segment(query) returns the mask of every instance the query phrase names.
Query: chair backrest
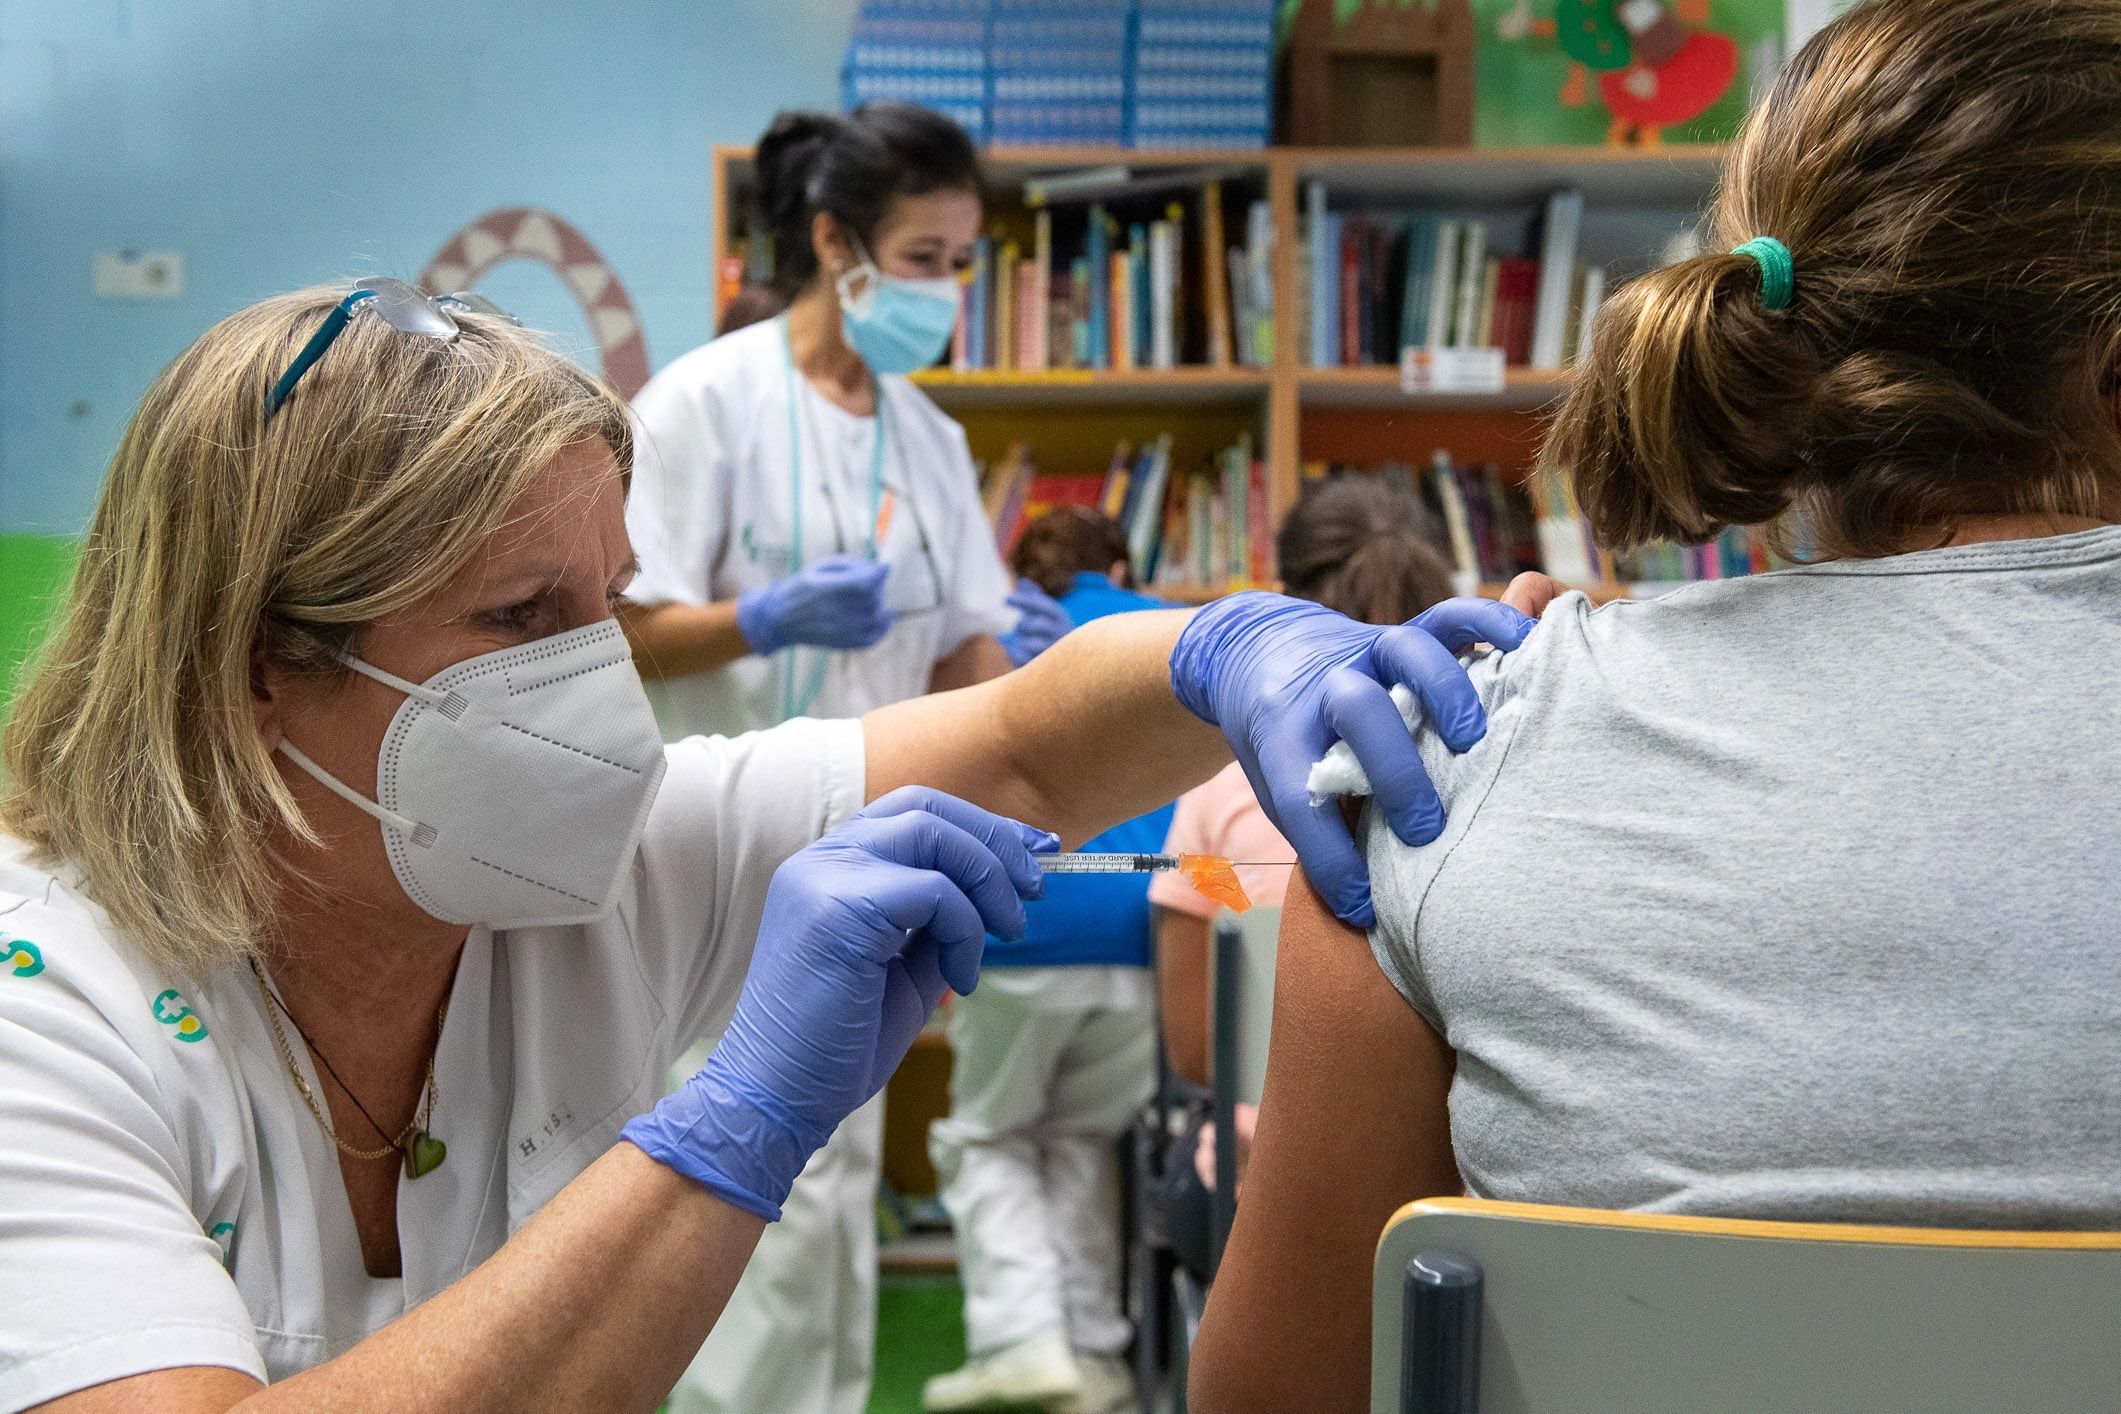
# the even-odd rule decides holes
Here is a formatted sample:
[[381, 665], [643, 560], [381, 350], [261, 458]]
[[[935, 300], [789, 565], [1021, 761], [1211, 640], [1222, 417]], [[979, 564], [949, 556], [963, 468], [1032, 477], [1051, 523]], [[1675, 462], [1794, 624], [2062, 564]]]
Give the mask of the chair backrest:
[[1989, 1232], [1690, 1218], [1460, 1199], [1430, 1199], [1403, 1207], [1381, 1237], [1373, 1282], [1372, 1414], [1697, 1414], [1705, 1410], [1787, 1414], [1861, 1410], [1868, 1414], [2121, 1409], [2121, 1233]]
[[[1275, 967], [1282, 910], [1277, 907], [1254, 907], [1242, 915], [1224, 911], [1210, 930], [1215, 954], [1209, 970], [1211, 1055], [1220, 1059], [1225, 1053], [1218, 1039], [1227, 1025], [1235, 1042], [1235, 1066], [1230, 1094], [1235, 1101], [1258, 1104], [1262, 1091], [1271, 1025]], [[1234, 942], [1229, 924], [1235, 924]]]

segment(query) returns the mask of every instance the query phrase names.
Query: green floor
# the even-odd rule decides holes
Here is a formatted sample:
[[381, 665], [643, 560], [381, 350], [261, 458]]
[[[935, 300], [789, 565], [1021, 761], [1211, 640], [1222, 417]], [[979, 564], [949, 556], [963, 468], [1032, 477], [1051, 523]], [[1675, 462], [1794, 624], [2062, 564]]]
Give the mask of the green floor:
[[921, 1388], [927, 1377], [961, 1366], [964, 1356], [962, 1291], [955, 1278], [944, 1276], [884, 1276], [880, 1282], [875, 1376], [868, 1414], [919, 1414]]

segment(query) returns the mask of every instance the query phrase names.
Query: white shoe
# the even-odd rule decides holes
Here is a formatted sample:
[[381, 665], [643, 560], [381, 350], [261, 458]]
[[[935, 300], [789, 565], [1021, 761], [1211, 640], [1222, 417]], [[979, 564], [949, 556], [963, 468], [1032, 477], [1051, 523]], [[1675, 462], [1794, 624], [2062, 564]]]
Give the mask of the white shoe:
[[1029, 1409], [1059, 1414], [1073, 1414], [1084, 1391], [1082, 1374], [1060, 1331], [1039, 1334], [972, 1359], [961, 1369], [930, 1378], [923, 1387], [923, 1408], [931, 1414], [958, 1414], [962, 1411]]
[[1076, 1353], [1075, 1360], [1080, 1375], [1082, 1392], [1068, 1414], [1138, 1414], [1137, 1394], [1132, 1368], [1118, 1356]]

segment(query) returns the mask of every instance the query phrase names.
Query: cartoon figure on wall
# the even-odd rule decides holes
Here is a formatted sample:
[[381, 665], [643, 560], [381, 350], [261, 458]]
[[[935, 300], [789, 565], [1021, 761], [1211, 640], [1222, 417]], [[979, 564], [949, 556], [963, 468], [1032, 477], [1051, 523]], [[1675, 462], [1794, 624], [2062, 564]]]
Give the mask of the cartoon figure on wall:
[[[1743, 46], [1780, 36], [1780, 5], [1751, 0], [1723, 0], [1712, 28], [1710, 0], [1554, 0], [1552, 18], [1536, 18], [1531, 0], [1507, 0], [1507, 8], [1491, 5], [1495, 42], [1485, 46], [1481, 93], [1487, 116], [1518, 130], [1539, 121], [1530, 109], [1532, 71], [1548, 72], [1533, 56], [1548, 56], [1566, 65], [1557, 88], [1548, 89], [1545, 104], [1593, 112], [1593, 93], [1604, 110], [1604, 142], [1614, 146], [1658, 147], [1675, 127], [1693, 124], [1684, 140], [1718, 140], [1732, 131], [1744, 97], [1737, 89]], [[1498, 98], [1519, 107], [1517, 113], [1494, 113]], [[1504, 141], [1526, 141], [1520, 130]]]
[[487, 212], [453, 235], [430, 262], [417, 283], [432, 294], [468, 289], [495, 267], [509, 260], [525, 259], [547, 266], [562, 280], [582, 310], [599, 350], [602, 378], [628, 400], [648, 382], [650, 367], [639, 316], [626, 288], [593, 245], [574, 226], [552, 212], [530, 207], [513, 207]]

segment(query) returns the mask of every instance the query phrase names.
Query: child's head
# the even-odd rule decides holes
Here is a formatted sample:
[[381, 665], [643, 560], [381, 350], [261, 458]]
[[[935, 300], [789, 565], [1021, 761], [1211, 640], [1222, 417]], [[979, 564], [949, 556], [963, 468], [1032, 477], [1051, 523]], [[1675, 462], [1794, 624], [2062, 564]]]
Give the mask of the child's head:
[[1284, 591], [1369, 623], [1397, 625], [1453, 594], [1449, 566], [1433, 543], [1428, 516], [1418, 500], [1367, 475], [1346, 475], [1309, 483], [1288, 514], [1276, 542]]
[[[1956, 520], [1984, 514], [2095, 514], [2121, 472], [2115, 412], [2121, 353], [2121, 4], [2100, 0], [1869, 0], [1827, 26], [1792, 59], [1730, 156], [1714, 208], [1715, 251], [1629, 282], [1598, 316], [1591, 354], [1549, 436], [1548, 456], [1571, 468], [1595, 534], [1616, 548], [1659, 537], [1701, 541], [1729, 525], [1766, 523], [1788, 514], [1820, 554], [1876, 556], [1943, 540]], [[1793, 256], [1794, 290], [1786, 311], [1766, 308], [1760, 264], [1722, 251], [1762, 235], [1780, 240]]]
[[1018, 576], [1032, 580], [1046, 593], [1057, 598], [1068, 591], [1076, 574], [1085, 572], [1111, 576], [1121, 587], [1133, 587], [1125, 533], [1116, 520], [1097, 510], [1080, 506], [1060, 506], [1028, 522], [1010, 557], [1011, 568]]

